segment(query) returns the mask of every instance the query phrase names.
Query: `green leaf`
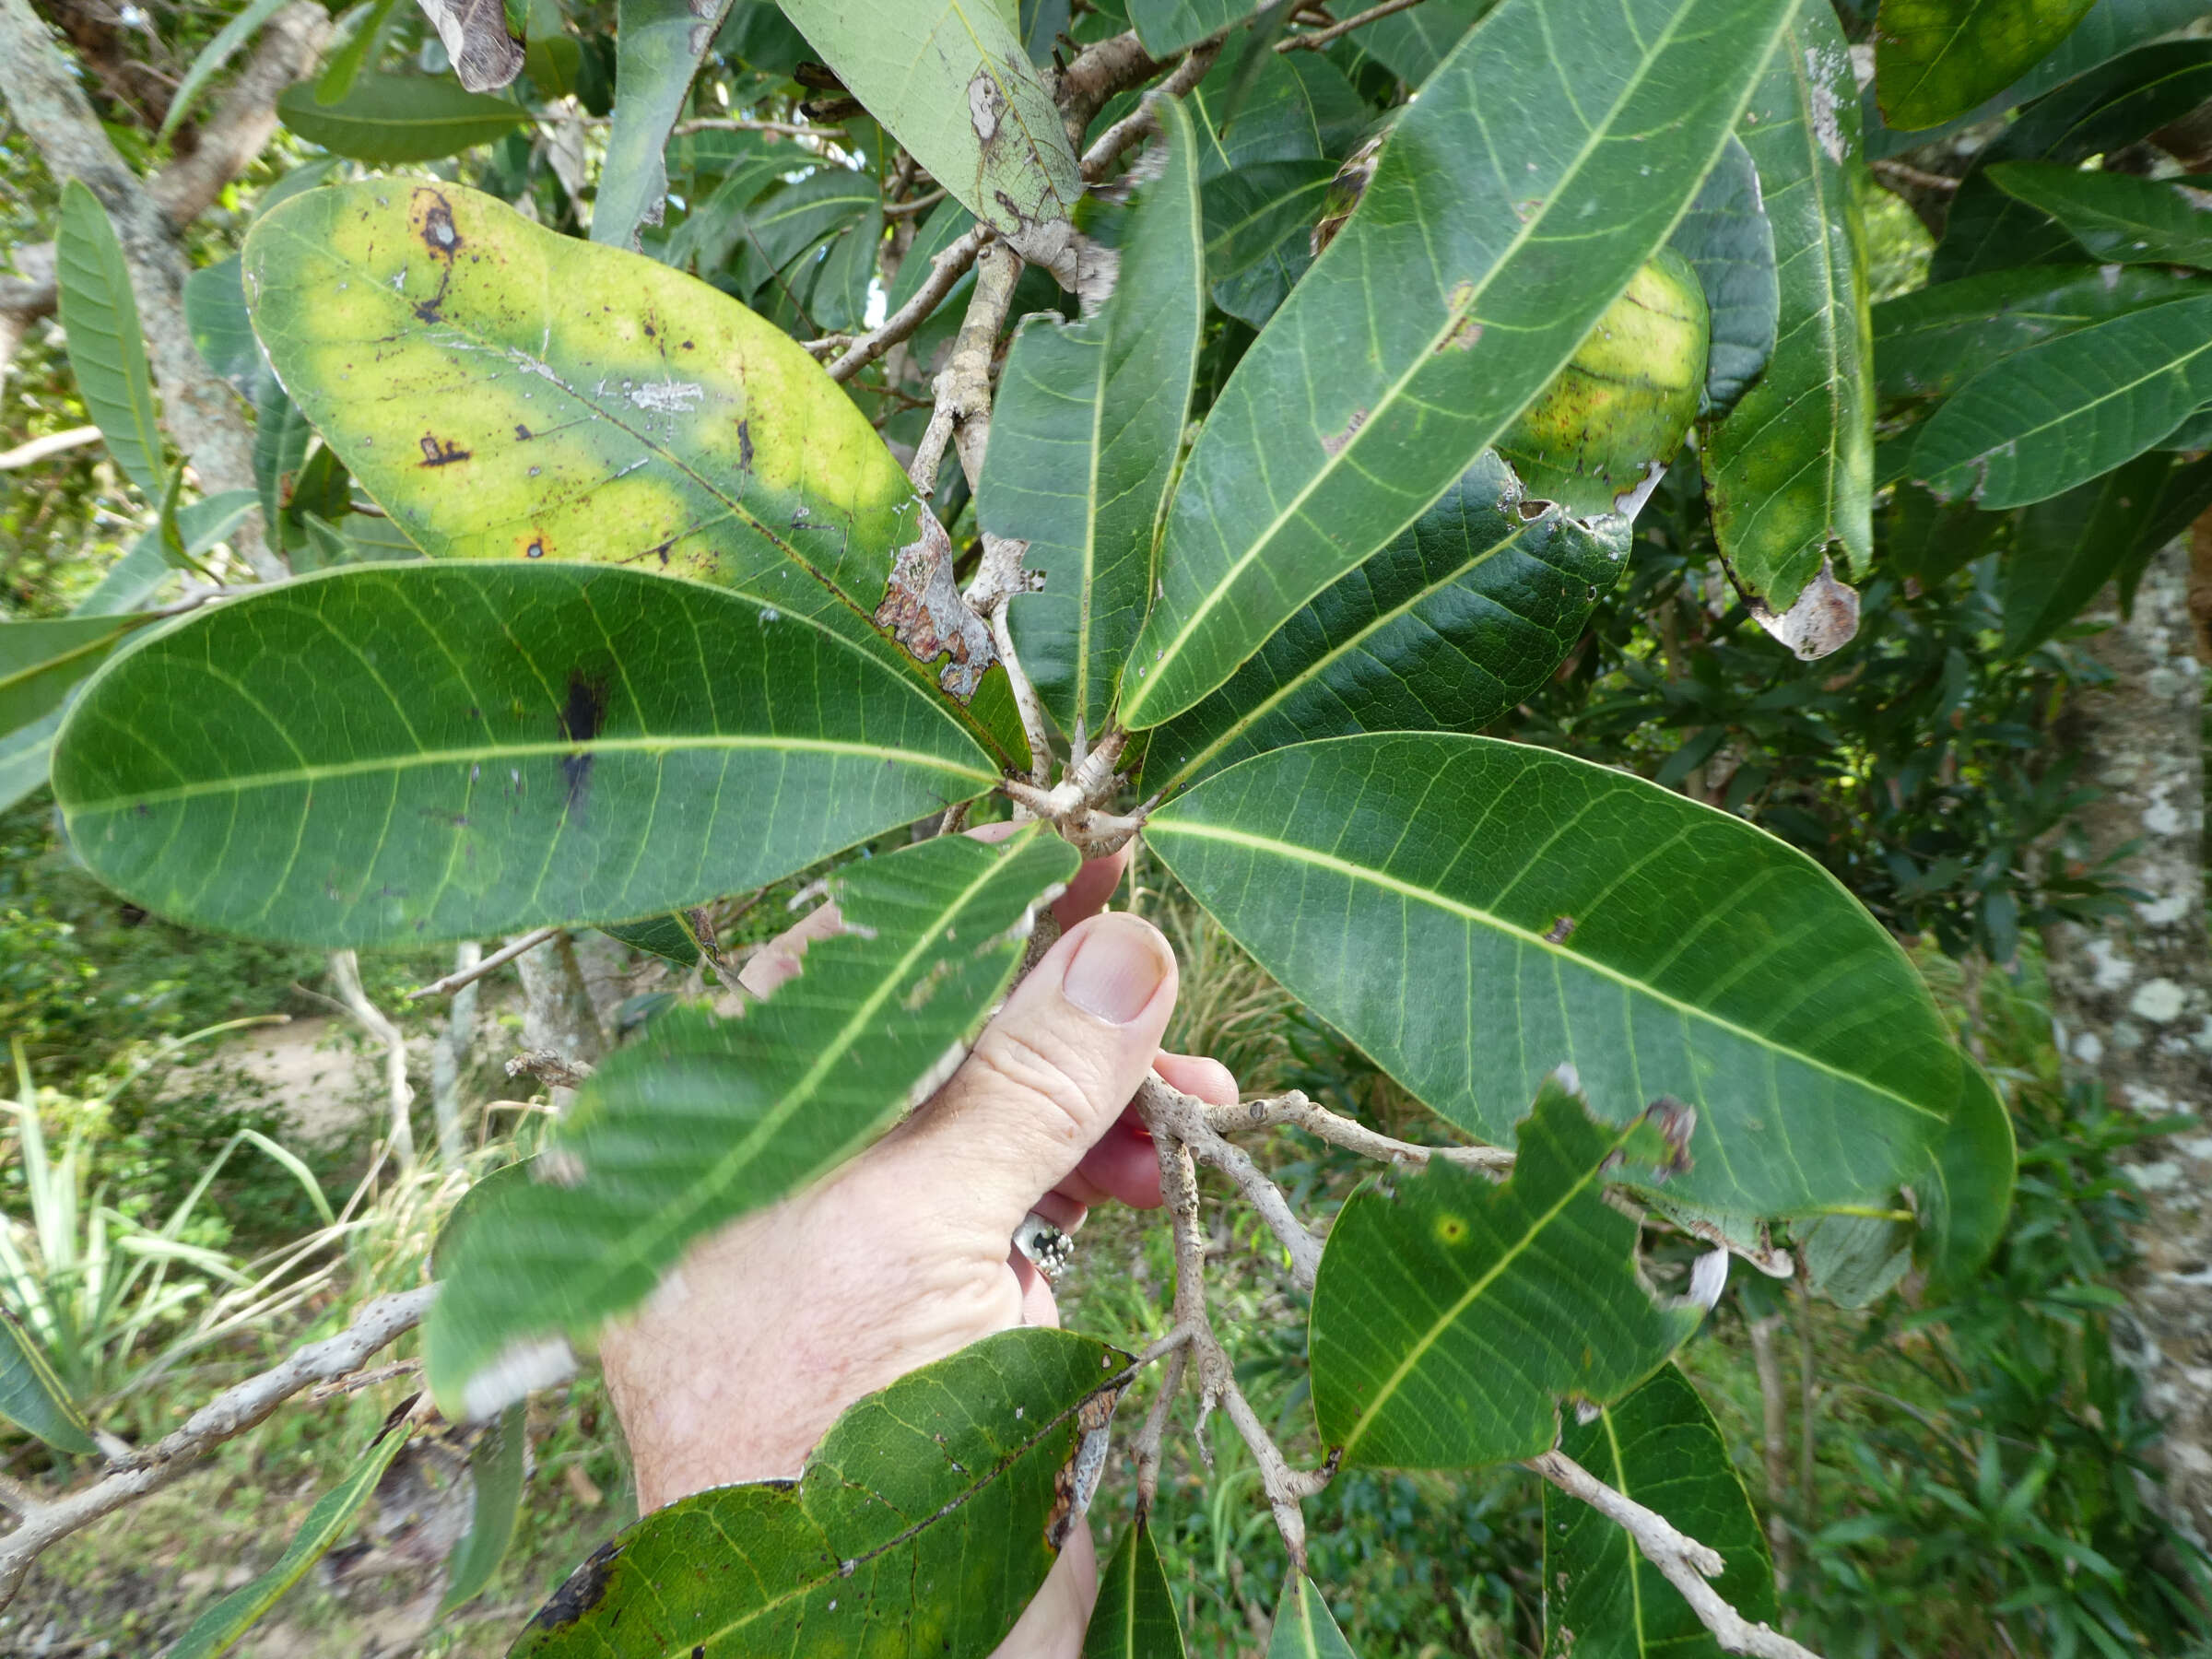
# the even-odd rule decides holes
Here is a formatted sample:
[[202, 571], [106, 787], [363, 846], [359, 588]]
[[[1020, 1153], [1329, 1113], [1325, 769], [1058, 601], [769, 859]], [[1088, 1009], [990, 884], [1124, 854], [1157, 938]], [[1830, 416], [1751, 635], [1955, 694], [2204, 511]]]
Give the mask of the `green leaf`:
[[1073, 266], [1065, 222], [1083, 189], [1074, 151], [1050, 93], [1004, 13], [982, 0], [915, 0], [891, 6], [857, 8], [842, 0], [783, 0], [782, 9], [853, 96], [962, 206], [1001, 231], [1019, 253], [1048, 267]]
[[[85, 1415], [68, 1394], [48, 1357], [14, 1312], [0, 1306], [0, 1417], [62, 1452], [98, 1456], [100, 1450]], [[6, 764], [5, 755], [0, 753], [0, 794], [6, 794]]]
[[[963, 655], [938, 671], [919, 665], [875, 629], [895, 558], [944, 547], [944, 535], [865, 415], [793, 339], [707, 286], [647, 259], [546, 231], [495, 199], [453, 186], [381, 180], [311, 192], [259, 221], [243, 254], [256, 327], [285, 385], [356, 478], [412, 542], [434, 558], [586, 559], [699, 577], [754, 593], [786, 614], [809, 617], [859, 643], [915, 681], [971, 696], [979, 672]], [[362, 396], [363, 361], [372, 361], [376, 396]]]
[[2001, 357], [2114, 317], [2206, 290], [2199, 279], [2164, 271], [2139, 269], [2114, 270], [2079, 265], [2033, 265], [1991, 272], [1909, 292], [1872, 307], [1877, 394], [1884, 399], [1947, 396]]
[[1700, 1322], [1696, 1306], [1661, 1306], [1637, 1269], [1638, 1223], [1606, 1204], [1603, 1191], [1627, 1135], [1594, 1122], [1567, 1082], [1548, 1077], [1520, 1126], [1517, 1160], [1504, 1183], [1438, 1158], [1418, 1171], [1363, 1184], [1344, 1206], [1328, 1235], [1313, 1292], [1310, 1343], [1313, 1402], [1322, 1440], [1355, 1466], [1455, 1469], [1527, 1458], [1554, 1446], [1561, 1400], [1606, 1402], [1648, 1376]]
[[1208, 159], [1201, 176], [1278, 161], [1343, 159], [1362, 140], [1373, 113], [1335, 65], [1309, 53], [1277, 54], [1268, 51], [1231, 113], [1227, 92], [1199, 87], [1190, 101], [1216, 131], [1216, 146], [1207, 147]]
[[282, 7], [288, 0], [250, 0], [250, 4], [230, 18], [200, 51], [171, 95], [168, 110], [155, 138], [157, 143], [168, 140], [196, 102], [209, 80], [219, 71], [232, 54]]
[[1912, 1265], [1912, 1222], [1892, 1216], [1829, 1214], [1800, 1223], [1794, 1229], [1800, 1265], [1808, 1289], [1841, 1307], [1854, 1310], [1868, 1307], [1898, 1284]]
[[1097, 1599], [1086, 1633], [1082, 1659], [1184, 1659], [1185, 1648], [1172, 1593], [1147, 1522], [1141, 1517], [1130, 1525], [1100, 1574]]
[[1573, 514], [1591, 516], [1629, 510], [1628, 498], [1675, 456], [1697, 415], [1706, 377], [1709, 321], [1701, 282], [1686, 257], [1664, 247], [1633, 278], [1558, 376], [1498, 438], [1497, 452], [1512, 465], [1533, 500], [1556, 502]]
[[1216, 306], [1256, 328], [1265, 324], [1312, 264], [1312, 230], [1324, 213], [1337, 170], [1336, 162], [1324, 159], [1262, 162], [1208, 178], [1202, 190], [1209, 291]]
[[[511, 23], [506, 0], [419, 0], [446, 52], [461, 85], [472, 93], [489, 93], [511, 83], [523, 67], [524, 57], [520, 23]], [[712, 38], [711, 22], [704, 31]]]
[[1629, 547], [1630, 526], [1617, 515], [1583, 524], [1557, 508], [1524, 517], [1519, 482], [1495, 453], [1486, 453], [1416, 524], [1299, 612], [1213, 695], [1154, 733], [1147, 744], [1143, 794], [1171, 792], [1241, 759], [1308, 739], [1395, 730], [1477, 730], [1518, 703], [1544, 681], [1579, 638], [1596, 596], [1615, 584]]
[[1881, 123], [1871, 88], [1865, 98], [1869, 159], [1887, 158], [1951, 135], [1966, 127], [1994, 120], [2144, 44], [2198, 21], [2203, 14], [2202, 0], [2096, 0], [2086, 16], [2058, 46], [2013, 84], [1973, 110], [1936, 128], [1900, 134]]
[[2003, 1240], [2013, 1200], [2018, 1171], [2017, 1147], [2010, 1114], [2003, 1098], [1979, 1065], [1965, 1065], [1960, 1101], [1936, 1147], [1931, 1167], [1913, 1185], [1920, 1222], [1914, 1246], [1933, 1298], [1962, 1295]]
[[35, 791], [47, 785], [53, 736], [59, 728], [63, 711], [57, 710], [32, 724], [0, 735], [0, 811], [7, 811]]
[[1003, 1332], [913, 1372], [847, 1409], [810, 1457], [799, 1479], [712, 1488], [652, 1513], [593, 1557], [535, 1617], [511, 1652], [513, 1659], [746, 1659], [770, 1652], [803, 1659], [873, 1652], [982, 1659], [1009, 1630], [1055, 1560], [1070, 1512], [1060, 1484], [1082, 1485], [1088, 1453], [1103, 1460], [1105, 1427], [1128, 1359], [1097, 1340], [1046, 1327]]
[[70, 688], [92, 672], [125, 636], [150, 619], [143, 616], [88, 616], [0, 623], [0, 732], [29, 724], [60, 706]]
[[1939, 284], [1990, 270], [2078, 259], [2077, 246], [2057, 223], [2001, 190], [1989, 175], [1990, 167], [2010, 160], [2046, 160], [2069, 165], [2113, 152], [2193, 111], [2212, 95], [2212, 41], [2184, 41], [2146, 47], [2126, 53], [2053, 92], [2030, 108], [1983, 149], [1952, 198], [1943, 237], [1931, 257], [1927, 280]]
[[[1631, 1394], [1601, 1410], [1592, 1422], [1567, 1425], [1560, 1449], [1590, 1473], [1721, 1554], [1726, 1567], [1713, 1585], [1723, 1600], [1754, 1624], [1777, 1620], [1777, 1599], [1766, 1541], [1717, 1423], [1680, 1369], [1668, 1363]], [[1612, 1520], [1547, 1485], [1544, 1495], [1546, 1653], [1572, 1653], [1580, 1659], [1721, 1659], [1723, 1651], [1678, 1593]]]
[[730, 0], [704, 0], [705, 12], [694, 11], [691, 0], [618, 0], [615, 110], [593, 210], [591, 234], [595, 242], [626, 250], [636, 248], [639, 226], [662, 224], [668, 184], [665, 153], [672, 127], [682, 113], [690, 86]]
[[971, 1039], [1009, 982], [1026, 940], [1030, 910], [1046, 889], [1072, 876], [1077, 857], [1067, 844], [1033, 828], [997, 844], [944, 836], [845, 868], [830, 884], [850, 932], [808, 947], [805, 973], [736, 1019], [718, 1020], [701, 1011], [670, 1011], [603, 1065], [582, 1092], [554, 1143], [582, 1173], [573, 1183], [513, 1183], [481, 1206], [458, 1245], [424, 1337], [429, 1382], [452, 1416], [493, 1408], [482, 1391], [501, 1386], [495, 1361], [509, 1346], [559, 1333], [580, 1338], [644, 1299], [693, 1239], [782, 1198], [863, 1149], [941, 1080], [944, 1056]]
[[[1721, 147], [1786, 16], [1763, 0], [1503, 0], [1463, 41], [1394, 128], [1358, 209], [1235, 369], [1195, 443], [1169, 511], [1160, 559], [1161, 586], [1124, 686], [1124, 721], [1141, 729], [1194, 706], [1300, 607], [1418, 517], [1559, 371], [1680, 216]], [[1562, 38], [1579, 42], [1571, 63], [1553, 48]]]
[[255, 410], [253, 460], [257, 494], [265, 527], [273, 540], [283, 538], [286, 511], [291, 502], [295, 482], [305, 463], [314, 433], [304, 412], [289, 398], [275, 370], [265, 363], [257, 370], [252, 394]]
[[846, 641], [750, 597], [654, 574], [581, 565], [417, 563], [346, 568], [242, 596], [147, 636], [87, 686], [65, 727], [53, 763], [53, 785], [76, 848], [101, 878], [148, 909], [197, 926], [332, 947], [471, 938], [554, 923], [623, 919], [751, 888], [991, 785], [998, 771], [940, 700]]
[[150, 371], [125, 257], [104, 206], [81, 182], [71, 178], [63, 187], [55, 248], [60, 319], [66, 335], [67, 354], [84, 403], [119, 468], [150, 500], [159, 500], [168, 478]]
[[469, 1529], [455, 1545], [448, 1560], [447, 1585], [439, 1606], [440, 1617], [459, 1607], [484, 1591], [512, 1541], [525, 1475], [527, 1450], [526, 1403], [516, 1402], [487, 1426], [471, 1450], [469, 1462], [473, 1497]]
[[1894, 488], [1888, 508], [1883, 559], [1900, 573], [1916, 578], [1925, 589], [1944, 581], [1989, 552], [1999, 531], [2008, 524], [2005, 515], [1983, 512], [1970, 504], [1942, 502], [1911, 482], [1899, 482]]
[[1047, 315], [1028, 320], [1009, 351], [1001, 381], [977, 508], [984, 532], [1030, 543], [1023, 565], [1042, 590], [1015, 597], [1008, 618], [1020, 660], [1064, 732], [1104, 733], [1124, 661], [1142, 627], [1151, 584], [1155, 533], [1180, 449], [1206, 313], [1205, 257], [1194, 130], [1182, 104], [1165, 100], [1157, 106], [1170, 143], [1166, 171], [1144, 194], [1123, 244], [1118, 282], [1105, 306], [1080, 324], [1063, 324]]
[[1919, 1171], [1957, 1096], [1959, 1060], [1921, 979], [1886, 931], [1812, 860], [1741, 820], [1624, 773], [1541, 749], [1463, 735], [1381, 735], [1306, 744], [1241, 761], [1169, 803], [1150, 818], [1147, 845], [1267, 971], [1436, 1112], [1492, 1144], [1501, 1144], [1544, 1075], [1571, 1060], [1602, 1116], [1624, 1124], [1666, 1094], [1696, 1106], [1698, 1164], [1668, 1185], [1678, 1201], [1771, 1217], [1885, 1195]]
[[1882, 0], [1876, 26], [1876, 93], [1888, 126], [1908, 131], [1936, 126], [1968, 112], [2009, 85], [2058, 45], [2089, 11], [2091, 0]]
[[1688, 260], [1696, 272], [1708, 303], [1711, 332], [1701, 412], [1724, 415], [1767, 366], [1776, 344], [1780, 310], [1780, 293], [1773, 229], [1765, 212], [1759, 172], [1747, 150], [1733, 135], [1671, 239], [1670, 246]]
[[636, 922], [604, 925], [600, 930], [627, 945], [688, 968], [700, 960], [701, 955], [697, 937], [688, 922], [678, 913], [667, 912]]
[[498, 139], [528, 122], [528, 112], [514, 102], [467, 91], [448, 79], [364, 72], [343, 98], [327, 105], [318, 101], [313, 82], [296, 83], [278, 96], [277, 109], [284, 124], [300, 138], [350, 159], [385, 165], [442, 159]]
[[2175, 465], [2159, 487], [2149, 518], [2138, 533], [2136, 546], [2121, 574], [2123, 609], [2131, 608], [2134, 588], [2141, 574], [2139, 562], [2184, 532], [2207, 507], [2212, 507], [2212, 455]]
[[2023, 349], [1991, 365], [1944, 403], [1922, 427], [1912, 452], [1911, 475], [1941, 498], [1971, 499], [1991, 511], [2043, 500], [2087, 482], [2155, 446], [2212, 396], [2212, 293], [2140, 310]]
[[1988, 176], [2006, 193], [2059, 221], [2087, 251], [2100, 260], [2134, 265], [2149, 264], [2212, 267], [2212, 178], [2151, 180], [2113, 172], [2085, 172], [2077, 168], [2048, 162], [2011, 162], [1991, 167]]
[[388, 38], [392, 18], [401, 0], [371, 0], [351, 34], [331, 52], [315, 84], [316, 101], [327, 105], [343, 100], [371, 59], [380, 56], [382, 43]]
[[1312, 1580], [1294, 1569], [1288, 1578], [1275, 1617], [1266, 1659], [1356, 1659], [1356, 1655], [1329, 1612], [1325, 1598]]
[[410, 1437], [408, 1428], [387, 1429], [361, 1455], [341, 1482], [316, 1500], [275, 1566], [201, 1615], [167, 1653], [164, 1659], [213, 1659], [228, 1651], [295, 1585], [338, 1540], [372, 1495], [381, 1477]]
[[1777, 614], [1787, 612], [1837, 547], [1850, 571], [1864, 571], [1872, 556], [1873, 377], [1864, 232], [1855, 194], [1862, 186], [1857, 106], [1848, 50], [1830, 8], [1815, 1], [1805, 5], [1768, 65], [1739, 134], [1759, 171], [1778, 263], [1780, 312], [1775, 347], [1763, 374], [1705, 435], [1703, 464], [1718, 546], [1741, 587]]
[[247, 310], [241, 281], [241, 261], [234, 254], [212, 265], [194, 270], [186, 278], [183, 289], [183, 315], [194, 346], [207, 366], [243, 394], [251, 397], [263, 360]]
[[2012, 549], [2003, 563], [2003, 655], [2021, 655], [2043, 642], [2077, 616], [2112, 579], [2147, 523], [2172, 464], [2168, 454], [2152, 453], [2139, 457], [2065, 493], [2021, 510], [2015, 525]]
[[1468, 30], [1498, 2], [1494, 0], [1424, 0], [1423, 4], [1370, 24], [1353, 37], [1362, 49], [1410, 86], [1418, 88], [1430, 76]]
[[1127, 15], [1147, 52], [1159, 59], [1252, 18], [1259, 0], [1129, 0]]

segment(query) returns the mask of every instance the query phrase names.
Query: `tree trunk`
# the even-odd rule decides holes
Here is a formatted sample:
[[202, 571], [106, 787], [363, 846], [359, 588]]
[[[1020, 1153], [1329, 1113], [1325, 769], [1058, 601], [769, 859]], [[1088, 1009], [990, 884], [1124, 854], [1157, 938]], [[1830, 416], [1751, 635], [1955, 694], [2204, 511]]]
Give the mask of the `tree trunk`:
[[[2207, 957], [2203, 864], [2203, 702], [2187, 544], [2178, 542], [2151, 559], [2128, 621], [2108, 602], [2088, 616], [2112, 625], [2083, 645], [2112, 676], [2110, 685], [2076, 689], [2061, 731], [2065, 745], [2102, 794], [2078, 817], [2096, 857], [2130, 847], [2112, 873], [2142, 897], [2098, 925], [2053, 927], [2046, 944], [2057, 1040], [2073, 1070], [2100, 1080], [2112, 1105], [2151, 1116], [2212, 1108], [2212, 959]], [[2212, 1137], [2195, 1134], [2147, 1142], [2133, 1170], [2147, 1209], [2127, 1317], [2116, 1322], [2115, 1344], [2142, 1375], [2147, 1405], [2163, 1425], [2170, 1513], [2200, 1544], [2212, 1537], [2212, 1217], [2202, 1197], [2212, 1186]]]

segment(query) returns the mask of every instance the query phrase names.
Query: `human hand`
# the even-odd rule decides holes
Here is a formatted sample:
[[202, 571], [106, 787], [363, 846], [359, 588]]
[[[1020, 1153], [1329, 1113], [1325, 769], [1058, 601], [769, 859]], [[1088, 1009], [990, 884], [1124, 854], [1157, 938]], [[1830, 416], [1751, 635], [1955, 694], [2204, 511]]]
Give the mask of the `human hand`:
[[[1149, 1069], [1185, 1092], [1227, 1104], [1238, 1098], [1234, 1080], [1218, 1062], [1160, 1053], [1158, 1046], [1177, 996], [1177, 967], [1165, 937], [1128, 913], [1095, 915], [1119, 881], [1127, 853], [1085, 865], [1053, 909], [1066, 932], [1013, 993], [949, 1082], [893, 1134], [810, 1190], [731, 1225], [694, 1248], [638, 1315], [607, 1330], [600, 1350], [613, 1401], [632, 1451], [641, 1512], [712, 1485], [792, 1476], [844, 1407], [908, 1372], [1002, 1329], [1058, 1324], [1050, 1287], [1009, 1241], [1031, 1209], [1073, 1233], [1089, 1206], [1108, 1197], [1147, 1207], [1160, 1202], [1155, 1149], [1125, 1106]], [[1097, 1564], [1087, 1528], [1077, 1527], [1038, 1596], [999, 1650], [999, 1659], [1076, 1659], [1096, 1594]], [[759, 995], [799, 972], [806, 943], [837, 930], [835, 908], [825, 905], [754, 958], [740, 979]]]

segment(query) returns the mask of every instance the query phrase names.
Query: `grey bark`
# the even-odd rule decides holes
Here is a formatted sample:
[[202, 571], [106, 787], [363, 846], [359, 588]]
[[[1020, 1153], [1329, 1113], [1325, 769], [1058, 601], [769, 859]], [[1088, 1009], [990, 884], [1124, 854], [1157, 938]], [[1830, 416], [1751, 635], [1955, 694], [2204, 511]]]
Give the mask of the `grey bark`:
[[[446, 1025], [432, 1051], [433, 1112], [441, 1155], [449, 1165], [458, 1164], [466, 1153], [466, 1135], [460, 1115], [461, 1084], [474, 1043], [479, 982], [472, 981], [456, 991], [450, 1001]], [[480, 945], [472, 941], [461, 945], [456, 951], [455, 971], [464, 971], [479, 964], [483, 954]]]
[[[251, 433], [235, 394], [201, 360], [185, 326], [182, 300], [187, 265], [176, 229], [201, 212], [265, 143], [275, 125], [274, 100], [282, 87], [312, 68], [331, 31], [327, 15], [307, 0], [272, 18], [260, 46], [194, 152], [149, 182], [140, 180], [111, 144], [63, 52], [26, 0], [0, 0], [0, 96], [57, 179], [80, 179], [108, 209], [130, 268], [134, 293], [161, 400], [163, 420], [208, 493], [255, 487]], [[233, 544], [263, 580], [279, 580], [286, 571], [251, 523], [235, 534]], [[34, 312], [18, 308], [14, 335]]]
[[[2078, 817], [2096, 857], [2129, 848], [2113, 873], [2141, 895], [2122, 917], [2053, 928], [2046, 941], [2057, 1041], [2072, 1069], [2100, 1082], [2112, 1105], [2148, 1116], [2212, 1109], [2212, 973], [2204, 915], [2202, 679], [2189, 606], [2190, 568], [2184, 544], [2176, 543], [2152, 559], [2127, 621], [2108, 600], [2089, 617], [2112, 625], [2084, 645], [2112, 676], [2109, 685], [2075, 690], [2061, 736], [2102, 794]], [[2170, 1514], [2200, 1543], [2212, 1536], [2212, 1136], [2198, 1133], [2147, 1142], [2132, 1169], [2147, 1211], [2127, 1316], [2116, 1324], [2116, 1343], [2142, 1377], [2147, 1405], [2161, 1423]]]
[[[574, 940], [564, 931], [515, 960], [524, 990], [524, 1044], [527, 1050], [549, 1050], [570, 1063], [594, 1067], [606, 1053], [606, 1040], [579, 961]], [[564, 1110], [575, 1092], [571, 1088], [557, 1087], [549, 1092], [555, 1110]]]

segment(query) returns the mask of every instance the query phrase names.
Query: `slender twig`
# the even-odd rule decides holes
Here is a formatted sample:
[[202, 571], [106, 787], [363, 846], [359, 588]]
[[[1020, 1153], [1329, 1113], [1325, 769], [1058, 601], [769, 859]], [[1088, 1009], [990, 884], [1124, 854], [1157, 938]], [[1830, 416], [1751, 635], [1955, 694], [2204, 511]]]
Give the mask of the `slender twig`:
[[1818, 1655], [1766, 1625], [1748, 1622], [1706, 1582], [1723, 1572], [1725, 1563], [1717, 1552], [1682, 1533], [1662, 1516], [1611, 1488], [1556, 1449], [1529, 1461], [1527, 1465], [1566, 1493], [1591, 1506], [1627, 1532], [1643, 1556], [1673, 1584], [1724, 1651], [1762, 1659], [1818, 1659]]
[[549, 1049], [537, 1048], [524, 1051], [506, 1062], [505, 1068], [509, 1077], [528, 1074], [553, 1088], [578, 1088], [594, 1075], [595, 1068], [588, 1063], [568, 1057]]
[[947, 198], [948, 193], [944, 187], [940, 187], [923, 195], [900, 202], [887, 202], [882, 210], [887, 218], [896, 218], [914, 216], [922, 213]]
[[415, 1092], [407, 1079], [405, 1039], [392, 1020], [369, 998], [360, 979], [357, 952], [347, 948], [330, 953], [330, 975], [345, 1008], [371, 1037], [384, 1045], [386, 1079], [390, 1115], [390, 1138], [395, 1161], [403, 1171], [413, 1166], [415, 1151], [410, 1115]]
[[449, 994], [485, 977], [557, 935], [560, 928], [548, 926], [520, 936], [470, 966], [459, 968], [440, 979], [408, 993], [403, 1000], [412, 1001], [437, 995]]
[[52, 1501], [37, 1501], [0, 1543], [0, 1607], [11, 1602], [36, 1558], [53, 1544], [178, 1478], [216, 1447], [264, 1421], [288, 1398], [318, 1383], [346, 1376], [422, 1321], [437, 1293], [434, 1286], [379, 1298], [369, 1304], [346, 1332], [300, 1348], [276, 1367], [225, 1391], [156, 1445], [123, 1458], [93, 1485]]
[[[1336, 1470], [1335, 1453], [1319, 1470], [1300, 1471], [1290, 1464], [1237, 1384], [1232, 1365], [1212, 1325], [1206, 1299], [1206, 1239], [1192, 1148], [1175, 1131], [1180, 1119], [1163, 1095], [1140, 1089], [1134, 1105], [1154, 1138], [1173, 1241], [1177, 1273], [1173, 1306], [1175, 1331], [1186, 1334], [1170, 1361], [1171, 1374], [1196, 1367], [1200, 1406], [1194, 1431], [1202, 1441], [1206, 1418], [1218, 1406], [1228, 1416], [1253, 1455], [1277, 1527], [1293, 1564], [1302, 1571], [1307, 1557], [1301, 1502], [1324, 1488]], [[1138, 1443], [1140, 1494], [1148, 1470], [1157, 1484], [1158, 1440], [1149, 1416]], [[1153, 1410], [1164, 1426], [1170, 1390], [1163, 1377], [1163, 1393]]]
[[1884, 158], [1869, 162], [1870, 170], [1879, 178], [1924, 189], [1947, 194], [1954, 193], [1959, 188], [1961, 181], [1958, 178], [1924, 170], [1895, 159]]
[[1206, 1106], [1205, 1122], [1216, 1134], [1228, 1135], [1287, 1123], [1331, 1144], [1380, 1161], [1419, 1169], [1434, 1159], [1500, 1174], [1513, 1167], [1514, 1153], [1497, 1147], [1423, 1146], [1394, 1139], [1320, 1106], [1297, 1090], [1283, 1095], [1240, 1102], [1233, 1106]]
[[1141, 1083], [1135, 1101], [1138, 1112], [1156, 1135], [1163, 1131], [1182, 1142], [1196, 1158], [1228, 1176], [1281, 1242], [1289, 1255], [1293, 1280], [1300, 1290], [1312, 1292], [1322, 1253], [1321, 1242], [1300, 1223], [1278, 1186], [1243, 1152], [1209, 1126], [1207, 1103], [1171, 1087], [1155, 1076]]
[[1084, 150], [1080, 164], [1081, 176], [1089, 183], [1101, 180], [1124, 152], [1158, 128], [1158, 117], [1152, 106], [1156, 97], [1180, 98], [1194, 88], [1210, 69], [1221, 51], [1218, 41], [1194, 46], [1159, 89], [1147, 94], [1138, 109], [1110, 126]]
[[1344, 20], [1313, 31], [1293, 34], [1277, 43], [1275, 51], [1279, 53], [1296, 50], [1317, 50], [1362, 27], [1420, 4], [1422, 0], [1383, 0], [1382, 3]]
[[932, 257], [932, 274], [905, 304], [874, 329], [857, 337], [827, 371], [831, 379], [841, 383], [913, 334], [936, 309], [974, 263], [979, 252], [994, 235], [989, 227], [978, 223]]
[[808, 137], [842, 142], [848, 135], [843, 129], [745, 118], [695, 118], [677, 123], [670, 129], [671, 136], [681, 136], [706, 131], [749, 132], [797, 137]]
[[101, 434], [96, 424], [73, 428], [35, 438], [0, 453], [0, 471], [14, 470], [31, 465], [51, 456], [100, 441]]

